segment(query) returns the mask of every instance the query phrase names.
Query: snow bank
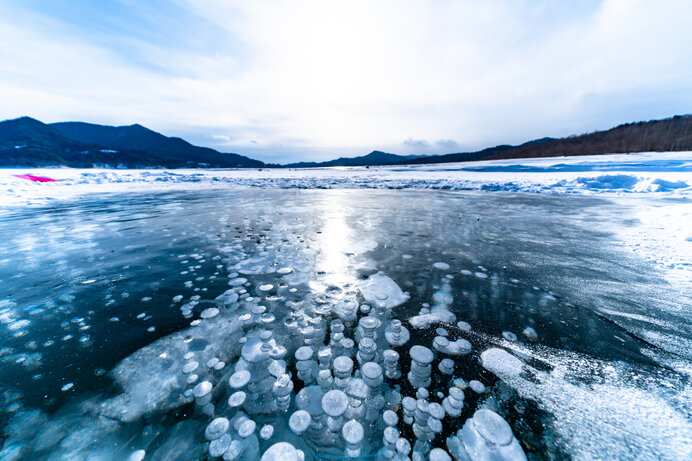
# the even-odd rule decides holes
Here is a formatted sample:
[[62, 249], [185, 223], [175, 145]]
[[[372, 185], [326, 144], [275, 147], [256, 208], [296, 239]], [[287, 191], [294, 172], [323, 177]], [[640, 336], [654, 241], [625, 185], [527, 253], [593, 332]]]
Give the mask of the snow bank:
[[[83, 194], [151, 190], [194, 189], [229, 187], [324, 189], [343, 188], [474, 190], [572, 194], [633, 193], [651, 193], [685, 196], [692, 196], [692, 152], [599, 155], [598, 156], [540, 159], [529, 159], [407, 166], [295, 169], [175, 170], [123, 170], [58, 168], [54, 169], [0, 169], [0, 188], [3, 192], [0, 205], [18, 205], [39, 203]], [[37, 184], [12, 176], [21, 173], [29, 173], [59, 179], [53, 183]]]

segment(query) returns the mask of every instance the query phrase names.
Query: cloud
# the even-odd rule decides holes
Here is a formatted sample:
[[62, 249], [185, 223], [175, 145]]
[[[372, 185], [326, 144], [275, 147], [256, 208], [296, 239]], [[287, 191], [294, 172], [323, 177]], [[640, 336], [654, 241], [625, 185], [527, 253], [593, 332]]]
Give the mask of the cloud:
[[519, 2], [503, 0], [444, 2], [401, 0], [330, 2], [311, 0], [252, 2], [217, 0], [187, 0], [140, 2], [109, 0], [95, 4], [82, 1], [44, 2], [28, 0], [0, 3], [0, 117], [10, 118], [26, 114], [48, 121], [79, 120], [113, 124], [141, 123], [169, 135], [188, 136], [191, 141], [286, 160], [320, 160], [339, 154], [362, 154], [376, 148], [390, 151], [418, 149], [437, 152], [470, 150], [503, 143], [517, 143], [543, 136], [560, 136], [606, 128], [624, 122], [690, 112], [692, 105], [692, 52], [687, 44], [692, 42], [692, 10], [681, 2], [652, 2], [641, 0], [616, 0], [573, 2]]
[[418, 151], [429, 150], [431, 146], [427, 141], [422, 139], [418, 139], [408, 138], [402, 143], [406, 148]]

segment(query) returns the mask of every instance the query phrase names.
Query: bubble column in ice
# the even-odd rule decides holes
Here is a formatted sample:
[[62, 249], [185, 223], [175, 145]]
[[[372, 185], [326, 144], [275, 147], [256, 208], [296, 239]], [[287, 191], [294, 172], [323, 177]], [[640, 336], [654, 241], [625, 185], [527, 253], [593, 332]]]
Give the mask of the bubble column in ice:
[[428, 404], [428, 413], [430, 417], [428, 421], [428, 428], [436, 434], [441, 433], [443, 428], [442, 425], [442, 421], [446, 413], [443, 406], [438, 403], [433, 402]]
[[327, 370], [331, 367], [332, 352], [331, 348], [327, 346], [321, 347], [318, 351], [317, 356], [320, 370]]
[[411, 452], [411, 446], [407, 439], [399, 438], [396, 443], [396, 454], [393, 461], [410, 461], [409, 455]]
[[314, 360], [311, 360], [313, 356], [313, 351], [311, 347], [306, 346], [302, 346], [296, 350], [295, 356], [297, 361], [296, 364], [298, 378], [307, 385], [311, 384], [313, 380], [313, 369], [315, 364]]
[[357, 360], [360, 366], [361, 365], [367, 362], [379, 361], [378, 359], [377, 346], [374, 340], [371, 338], [366, 337], [361, 340], [358, 346], [358, 351], [356, 355]]
[[454, 373], [454, 365], [455, 365], [453, 360], [448, 358], [443, 358], [438, 365], [438, 367], [439, 371], [444, 374], [451, 375]]
[[342, 355], [351, 356], [355, 344], [353, 340], [349, 338], [343, 338], [340, 342], [342, 350], [341, 356]]
[[397, 352], [391, 349], [389, 349], [384, 351], [383, 355], [383, 359], [386, 377], [390, 379], [397, 379], [401, 377], [401, 373], [398, 368], [398, 361], [400, 356]]
[[449, 395], [442, 400], [442, 405], [448, 415], [452, 417], [460, 417], [463, 407], [464, 399], [465, 398], [464, 393], [459, 387], [453, 387], [449, 389]]
[[398, 418], [395, 412], [387, 409], [383, 414], [383, 421], [385, 425], [385, 428], [383, 432], [383, 448], [382, 453], [385, 458], [390, 459], [394, 457], [396, 449], [396, 443], [399, 437], [399, 432], [396, 426], [398, 422]]
[[343, 391], [337, 390], [332, 390], [327, 392], [322, 399], [322, 408], [324, 413], [328, 415], [327, 422], [327, 426], [330, 431], [335, 434], [338, 434], [343, 425], [343, 416], [348, 407], [348, 396]]
[[404, 344], [409, 340], [410, 336], [408, 329], [403, 326], [400, 320], [394, 319], [387, 327], [385, 331], [385, 337], [390, 345], [393, 347], [400, 346]]
[[333, 365], [334, 377], [334, 386], [338, 389], [344, 391], [348, 386], [354, 366], [353, 360], [349, 357], [345, 356], [339, 356], [334, 359]]
[[366, 402], [366, 412], [365, 419], [369, 422], [372, 428], [378, 420], [381, 412], [385, 405], [385, 399], [381, 394], [377, 394]]
[[367, 362], [362, 365], [361, 371], [362, 379], [368, 387], [368, 397], [371, 398], [379, 394], [380, 387], [383, 382], [383, 375], [381, 366], [374, 362]]
[[404, 414], [404, 423], [409, 425], [413, 424], [415, 411], [417, 407], [417, 400], [409, 396], [407, 396], [402, 399], [402, 406]]
[[432, 370], [431, 363], [433, 359], [433, 353], [427, 347], [416, 345], [411, 348], [410, 352], [411, 360], [412, 360], [410, 372], [408, 374], [408, 380], [413, 387], [420, 388], [428, 387], [431, 383], [430, 375]]
[[336, 319], [331, 322], [330, 327], [330, 342], [329, 344], [332, 350], [333, 356], [337, 357], [343, 354], [341, 342], [344, 338], [343, 333], [344, 329], [344, 325], [340, 319]]
[[276, 398], [277, 405], [278, 409], [284, 412], [288, 410], [290, 403], [290, 397], [293, 390], [293, 382], [288, 374], [281, 374], [273, 384], [273, 393]]
[[363, 403], [368, 398], [369, 388], [361, 378], [353, 378], [349, 380], [346, 392], [349, 397], [349, 406], [347, 416], [347, 418], [361, 420], [365, 415], [366, 408], [365, 410]]
[[325, 433], [323, 419], [324, 412], [322, 408], [322, 401], [324, 394], [318, 385], [311, 385], [304, 388], [296, 395], [295, 402], [297, 407], [308, 412], [312, 419], [309, 427], [307, 433], [308, 438], [314, 443], [321, 445], [328, 444], [331, 440], [327, 438]]
[[323, 369], [318, 372], [317, 383], [321, 390], [326, 393], [331, 390], [334, 382], [330, 369]]
[[262, 313], [263, 315], [266, 311], [266, 307], [265, 306], [257, 305], [252, 305], [251, 310], [252, 320], [255, 325], [261, 325], [262, 323]]
[[347, 457], [356, 457], [360, 456], [364, 434], [363, 426], [357, 420], [350, 420], [342, 427], [342, 434], [347, 446], [345, 453]]
[[203, 413], [213, 417], [214, 413], [214, 408], [211, 403], [213, 386], [211, 382], [207, 381], [202, 382], [197, 384], [193, 391], [196, 406], [200, 409]]
[[380, 320], [374, 317], [370, 316], [363, 316], [359, 321], [358, 327], [356, 328], [355, 337], [356, 341], [360, 342], [364, 338], [371, 338], [373, 341], [377, 339], [377, 335], [376, 330], [381, 324]]
[[205, 431], [205, 438], [210, 442], [208, 450], [211, 457], [220, 457], [229, 448], [232, 441], [231, 435], [227, 433], [230, 425], [228, 419], [224, 418], [215, 418], [207, 427]]
[[417, 402], [416, 409], [414, 413], [414, 417], [413, 432], [417, 439], [414, 445], [414, 452], [425, 455], [431, 449], [429, 442], [434, 439], [435, 435], [433, 430], [428, 425], [430, 418], [429, 410], [430, 404], [427, 399], [429, 395], [428, 391], [421, 387], [417, 392]]
[[272, 332], [268, 330], [260, 330], [258, 334], [247, 339], [241, 350], [241, 357], [236, 365], [236, 372], [244, 369], [250, 372], [251, 377], [247, 386], [249, 394], [245, 406], [254, 413], [260, 412], [265, 413], [269, 413], [275, 410], [275, 402], [272, 396], [272, 389], [275, 379], [269, 372], [270, 365], [275, 361], [270, 356], [270, 352], [275, 348], [275, 341], [272, 337]]

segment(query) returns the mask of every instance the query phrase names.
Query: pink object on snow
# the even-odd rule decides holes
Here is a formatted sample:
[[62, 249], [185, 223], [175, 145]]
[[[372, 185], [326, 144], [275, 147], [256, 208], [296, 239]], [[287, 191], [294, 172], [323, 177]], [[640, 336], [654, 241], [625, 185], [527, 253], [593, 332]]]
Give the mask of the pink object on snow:
[[26, 175], [12, 175], [19, 178], [26, 179], [36, 182], [53, 182], [57, 181], [56, 179], [45, 177], [36, 176], [28, 174], [24, 174]]

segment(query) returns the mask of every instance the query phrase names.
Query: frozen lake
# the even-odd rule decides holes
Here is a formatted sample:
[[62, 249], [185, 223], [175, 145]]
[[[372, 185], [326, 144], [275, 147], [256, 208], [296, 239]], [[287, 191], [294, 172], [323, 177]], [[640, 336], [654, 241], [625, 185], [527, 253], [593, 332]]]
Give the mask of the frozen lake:
[[[612, 197], [468, 191], [236, 189], [102, 195], [50, 205], [7, 209], [0, 219], [0, 390], [5, 459], [135, 459], [145, 451], [145, 459], [212, 459], [205, 431], [213, 418], [256, 423], [256, 431], [243, 438], [243, 428], [228, 429], [244, 445], [242, 454], [219, 451], [228, 459], [256, 459], [276, 442], [289, 441], [310, 460], [356, 453], [323, 414], [323, 423], [300, 434], [289, 428], [289, 417], [304, 406], [312, 411], [314, 394], [339, 387], [316, 384], [319, 369], [333, 370], [333, 356], [324, 369], [318, 362], [320, 347], [328, 346], [355, 361], [353, 380], [361, 377], [360, 357], [387, 370], [383, 352], [389, 348], [400, 354], [394, 373], [363, 397], [366, 406], [381, 409], [360, 418], [366, 435], [358, 445], [359, 455], [387, 456], [385, 409], [398, 415], [397, 433], [417, 451], [440, 447], [454, 453], [456, 434], [478, 409], [492, 410], [506, 421], [529, 459], [558, 458], [592, 459], [597, 457], [682, 459], [692, 454], [692, 281], [665, 273], [670, 268], [689, 274], [689, 254], [676, 252], [663, 267], [653, 258], [661, 247], [643, 237], [634, 245], [628, 237], [648, 234], [639, 212], [689, 207], [686, 197]], [[452, 388], [463, 390], [461, 415], [444, 414], [440, 432], [431, 425], [428, 441], [406, 419], [401, 397], [416, 398], [416, 384], [409, 379], [414, 344], [434, 352], [426, 402], [442, 404]], [[258, 378], [257, 389], [243, 388], [249, 398], [237, 408], [226, 403], [235, 389], [227, 383], [234, 371], [265, 365], [273, 382], [286, 371], [294, 388], [285, 410]], [[272, 332], [271, 347], [284, 352], [258, 361], [245, 347], [260, 342], [263, 329]], [[384, 337], [394, 318], [411, 333], [407, 343], [396, 346]], [[368, 328], [355, 328], [367, 316], [375, 318], [375, 355], [368, 359]], [[309, 379], [295, 354], [305, 344], [312, 350]], [[205, 380], [214, 387], [209, 397], [192, 395]], [[343, 337], [352, 339], [351, 349], [334, 340], [341, 319]], [[442, 359], [453, 359], [452, 369], [440, 371]], [[274, 433], [265, 440], [259, 429], [271, 425]], [[205, 371], [182, 371], [192, 361]], [[512, 359], [493, 352], [510, 351]]]

